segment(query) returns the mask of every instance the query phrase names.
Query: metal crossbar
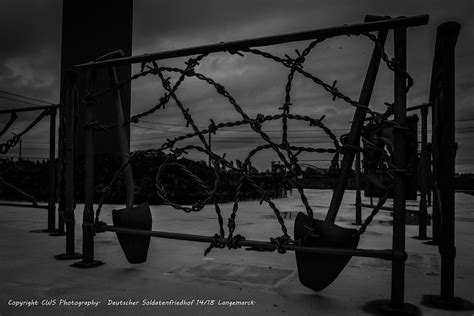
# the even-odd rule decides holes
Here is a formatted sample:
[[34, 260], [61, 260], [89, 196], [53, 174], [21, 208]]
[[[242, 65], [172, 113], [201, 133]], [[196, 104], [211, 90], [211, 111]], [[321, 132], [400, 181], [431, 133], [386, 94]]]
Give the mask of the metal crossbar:
[[[405, 212], [408, 213], [416, 215], [419, 215], [420, 211], [415, 209], [406, 209]], [[363, 203], [358, 203], [361, 207], [368, 208], [374, 208], [374, 205]], [[393, 207], [389, 207], [384, 206], [380, 207], [380, 210], [390, 211], [392, 212], [394, 211]]]
[[186, 56], [223, 51], [234, 51], [251, 47], [260, 47], [280, 44], [299, 41], [312, 40], [322, 37], [326, 38], [344, 35], [358, 34], [386, 29], [393, 29], [399, 27], [410, 27], [424, 25], [428, 23], [429, 15], [418, 15], [420, 16], [403, 17], [371, 22], [353, 24], [307, 31], [273, 36], [250, 39], [188, 48], [136, 56], [119, 58], [111, 60], [92, 62], [76, 65], [75, 68], [82, 69], [88, 69], [102, 67], [111, 67], [128, 64], [133, 64]]
[[59, 105], [47, 105], [43, 106], [26, 107], [18, 108], [14, 108], [10, 109], [0, 110], [0, 114], [17, 113], [22, 112], [37, 111], [41, 110], [58, 109], [59, 107]]
[[33, 204], [15, 203], [4, 202], [0, 202], [0, 205], [3, 206], [21, 207], [29, 208], [46, 209], [46, 210], [50, 207], [47, 205]]
[[[391, 250], [354, 249], [322, 247], [309, 247], [290, 244], [284, 244], [280, 247], [284, 250], [318, 254], [327, 254], [349, 256], [376, 258], [386, 260], [391, 260], [395, 257], [399, 257], [404, 260], [406, 260], [406, 254], [402, 253], [398, 254]], [[98, 231], [106, 231], [141, 236], [148, 236], [160, 238], [208, 243], [217, 242], [225, 246], [228, 240], [227, 238], [217, 238], [214, 236], [208, 236], [193, 234], [188, 234], [172, 232], [154, 231], [134, 229], [116, 226], [104, 225], [98, 226]], [[276, 245], [270, 242], [243, 239], [235, 242], [236, 248], [245, 247], [251, 247], [261, 249], [261, 250], [272, 251], [276, 250]]]

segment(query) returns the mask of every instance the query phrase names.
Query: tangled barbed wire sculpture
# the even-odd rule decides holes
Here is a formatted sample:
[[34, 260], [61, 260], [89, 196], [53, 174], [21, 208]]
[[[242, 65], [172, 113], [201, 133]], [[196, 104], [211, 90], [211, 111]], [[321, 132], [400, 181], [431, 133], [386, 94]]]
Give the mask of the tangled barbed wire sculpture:
[[[304, 69], [305, 60], [314, 48], [329, 37], [323, 37], [312, 41], [301, 53], [296, 49], [296, 58], [287, 55], [283, 58], [255, 48], [246, 48], [224, 51], [233, 55], [253, 54], [273, 61], [289, 69], [285, 89], [285, 98], [279, 114], [265, 115], [260, 113], [253, 117], [246, 113], [243, 108], [224, 86], [195, 69], [210, 53], [204, 53], [186, 61], [184, 68], [159, 66], [156, 61], [142, 63], [140, 71], [127, 80], [113, 85], [108, 89], [87, 95], [84, 101], [88, 103], [93, 102], [98, 97], [121, 88], [133, 80], [150, 75], [158, 76], [165, 93], [160, 98], [158, 103], [141, 113], [132, 116], [125, 124], [138, 123], [141, 119], [164, 107], [173, 100], [186, 122], [186, 126], [192, 128], [193, 132], [166, 140], [159, 148], [134, 152], [130, 160], [118, 169], [109, 185], [104, 187], [96, 214], [96, 223], [99, 223], [99, 217], [105, 198], [120, 172], [138, 156], [147, 153], [167, 153], [167, 158], [159, 168], [156, 178], [157, 194], [164, 202], [174, 208], [187, 212], [200, 212], [206, 204], [214, 204], [219, 226], [219, 232], [210, 247], [206, 250], [206, 254], [214, 247], [221, 248], [225, 247], [234, 248], [237, 240], [244, 238], [240, 235], [234, 235], [236, 227], [235, 221], [243, 188], [247, 187], [259, 193], [261, 203], [266, 202], [274, 212], [284, 235], [270, 239], [277, 250], [282, 248], [277, 245], [294, 243], [288, 232], [283, 218], [277, 206], [265, 193], [265, 186], [257, 184], [249, 169], [252, 159], [258, 152], [268, 149], [273, 150], [287, 170], [285, 178], [293, 184], [297, 190], [308, 216], [313, 217], [313, 211], [302, 187], [296, 180], [302, 173], [298, 160], [299, 155], [304, 152], [315, 153], [328, 153], [333, 155], [329, 169], [335, 174], [339, 168], [339, 156], [347, 151], [363, 152], [364, 148], [347, 144], [343, 136], [340, 140], [323, 122], [324, 116], [318, 118], [290, 113], [292, 105], [291, 93], [294, 78], [297, 73], [310, 80], [333, 96], [333, 100], [340, 99], [355, 108], [361, 109], [372, 119], [408, 133], [407, 128], [398, 124], [382, 114], [370, 109], [342, 93], [336, 86], [337, 81], [329, 84]], [[208, 128], [201, 128], [196, 124], [190, 111], [179, 98], [176, 92], [186, 78], [195, 78], [206, 83], [227, 100], [241, 119], [235, 121], [215, 123], [211, 118]], [[247, 125], [264, 143], [249, 150], [241, 166], [236, 166], [223, 155], [215, 153], [204, 135], [213, 134], [223, 128], [236, 127]], [[176, 167], [187, 175], [207, 196], [190, 206], [186, 206], [175, 203], [167, 198], [168, 193], [162, 181], [162, 175], [168, 167]], [[328, 148], [309, 146], [297, 146], [288, 140], [288, 123], [291, 120], [306, 122], [310, 127], [322, 130], [331, 141], [334, 147]], [[235, 189], [232, 210], [227, 223], [228, 235], [225, 237], [224, 222], [217, 197], [223, 167], [239, 175], [238, 183]], [[215, 177], [212, 187], [190, 170], [179, 163], [178, 159], [192, 150], [207, 154]], [[354, 33], [353, 35], [363, 35], [375, 43], [383, 61], [391, 71], [398, 72], [408, 80], [407, 90], [413, 85], [413, 80], [409, 74], [399, 68], [396, 60], [390, 59], [374, 35], [369, 33]], [[265, 123], [281, 119], [282, 125], [281, 142], [274, 142], [262, 128]], [[388, 198], [384, 196], [374, 208], [370, 215], [359, 229], [358, 234], [362, 234]], [[96, 121], [86, 122], [85, 127], [101, 130], [107, 129], [115, 125], [103, 125]], [[196, 138], [200, 141], [200, 145], [191, 144], [179, 146], [180, 141]], [[173, 85], [171, 81], [164, 73], [175, 73], [179, 75]], [[390, 155], [380, 155], [381, 159], [391, 160]], [[227, 242], [223, 244], [218, 241], [226, 238]], [[393, 173], [400, 169], [392, 168]]]

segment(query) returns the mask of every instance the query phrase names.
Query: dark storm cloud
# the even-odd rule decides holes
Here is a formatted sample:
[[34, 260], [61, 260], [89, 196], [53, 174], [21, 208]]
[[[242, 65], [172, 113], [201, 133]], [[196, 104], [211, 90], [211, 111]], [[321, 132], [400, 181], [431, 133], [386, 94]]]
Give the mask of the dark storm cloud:
[[135, 26], [137, 33], [135, 40], [138, 46], [147, 45], [147, 40], [154, 37], [158, 34], [166, 39], [173, 38], [179, 39], [188, 37], [193, 38], [195, 42], [211, 40], [213, 42], [235, 40], [245, 36], [263, 36], [268, 35], [270, 29], [277, 33], [283, 28], [291, 25], [295, 26], [306, 20], [305, 16], [311, 16], [315, 21], [320, 20], [325, 15], [323, 5], [315, 6], [316, 2], [306, 1], [272, 1], [268, 0], [258, 1], [221, 1], [217, 0], [205, 1], [184, 1], [141, 1], [135, 3]]
[[[18, 1], [0, 1], [0, 90], [28, 96], [51, 102], [59, 102], [60, 39], [61, 31], [61, 14], [62, 2], [57, 0], [47, 0], [27, 1], [22, 0]], [[46, 157], [48, 153], [47, 139], [49, 124], [46, 120], [42, 120], [24, 139], [22, 145], [24, 154], [34, 157]], [[1, 142], [11, 138], [11, 133], [20, 133], [39, 113], [34, 113], [19, 113], [17, 121], [3, 137]], [[32, 105], [0, 98], [0, 105], [1, 109], [30, 106]], [[9, 151], [8, 155], [18, 155], [19, 145]], [[0, 127], [8, 120], [9, 116], [1, 115], [0, 120]]]
[[53, 0], [46, 0], [28, 1], [20, 0], [18, 1], [4, 1], [0, 2], [0, 10], [3, 14], [0, 23], [1, 30], [0, 37], [2, 44], [2, 48], [0, 52], [2, 57], [21, 56], [30, 55], [35, 51], [42, 48], [51, 48], [59, 45], [57, 43], [60, 33], [61, 14], [61, 1]]
[[58, 81], [60, 54], [61, 14], [62, 3], [58, 0], [32, 1], [0, 1], [0, 41], [1, 45], [0, 52], [0, 87], [5, 90], [27, 95], [42, 99], [58, 102]]

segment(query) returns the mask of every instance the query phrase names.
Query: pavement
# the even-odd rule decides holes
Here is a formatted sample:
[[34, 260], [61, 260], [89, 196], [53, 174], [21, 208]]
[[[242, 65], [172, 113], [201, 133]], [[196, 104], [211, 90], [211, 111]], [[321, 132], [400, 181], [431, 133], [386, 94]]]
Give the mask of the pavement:
[[[95, 247], [95, 258], [105, 264], [91, 269], [80, 269], [69, 266], [76, 261], [57, 261], [53, 256], [65, 252], [65, 238], [30, 232], [46, 226], [46, 210], [0, 206], [0, 315], [129, 315], [133, 314], [150, 315], [371, 315], [373, 302], [390, 299], [391, 273], [391, 262], [378, 259], [353, 257], [334, 283], [322, 291], [316, 292], [300, 284], [298, 277], [294, 253], [260, 252], [243, 250], [213, 249], [208, 256], [202, 255], [209, 244], [184, 241], [152, 238], [147, 263], [132, 265], [127, 262], [114, 233], [97, 233]], [[437, 248], [410, 237], [418, 235], [418, 226], [408, 225], [406, 229], [406, 247], [408, 254], [405, 272], [405, 301], [416, 306], [417, 313], [423, 315], [473, 315], [473, 311], [446, 311], [421, 305], [423, 295], [440, 293], [440, 257]], [[456, 193], [456, 241], [457, 251], [456, 264], [455, 295], [474, 303], [474, 242], [474, 211], [474, 196]], [[198, 213], [185, 213], [166, 206], [152, 206], [153, 229], [211, 236], [218, 232], [217, 218], [211, 206]], [[280, 227], [270, 208], [257, 202], [241, 202], [237, 214], [236, 231], [248, 239], [265, 240], [282, 235]], [[372, 249], [390, 249], [392, 241], [390, 212], [380, 212], [360, 240], [359, 248]], [[304, 209], [297, 193], [293, 191], [293, 195], [275, 202], [284, 215], [286, 224], [292, 236], [295, 215]], [[323, 218], [328, 208], [331, 190], [306, 190], [316, 218]], [[354, 191], [347, 191], [337, 218], [337, 225], [349, 227], [354, 220]], [[79, 204], [76, 209], [76, 248], [80, 253], [82, 242], [81, 223], [83, 206]], [[111, 224], [111, 210], [124, 206], [106, 205], [102, 212], [101, 219]], [[223, 216], [228, 218], [233, 204], [223, 204], [222, 209]], [[417, 208], [417, 202], [409, 201], [408, 208]], [[364, 217], [370, 213], [369, 209], [363, 210]], [[431, 236], [431, 225], [427, 233]]]

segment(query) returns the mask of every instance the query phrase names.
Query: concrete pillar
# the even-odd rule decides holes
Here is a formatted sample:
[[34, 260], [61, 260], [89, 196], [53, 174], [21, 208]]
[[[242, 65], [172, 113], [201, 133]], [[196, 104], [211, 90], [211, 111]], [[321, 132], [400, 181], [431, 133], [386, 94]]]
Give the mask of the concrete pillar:
[[[76, 1], [72, 0], [63, 0], [63, 6], [61, 72], [61, 76], [74, 65], [94, 60], [98, 57], [115, 50], [122, 50], [126, 56], [131, 55], [132, 45], [132, 30], [133, 0], [114, 1], [110, 0], [103, 0], [99, 1], [87, 0]], [[93, 113], [94, 119], [105, 125], [115, 123], [115, 115], [111, 115], [115, 104], [113, 93], [99, 99]], [[108, 131], [96, 133], [95, 142], [95, 153], [101, 153], [110, 152], [119, 153], [119, 144], [116, 130], [113, 128]], [[80, 104], [78, 113], [79, 121], [79, 127], [77, 133], [77, 150], [79, 155], [84, 155], [84, 133], [81, 127], [85, 120], [85, 106]], [[102, 69], [97, 72], [97, 91], [110, 87], [111, 83], [108, 69]], [[130, 115], [130, 84], [121, 91], [124, 116], [127, 121]], [[84, 97], [86, 86], [86, 74], [79, 71], [77, 84], [80, 101]], [[131, 66], [119, 66], [117, 70], [119, 82], [131, 77]], [[130, 133], [127, 127], [128, 140]], [[60, 91], [64, 91], [63, 86]]]

